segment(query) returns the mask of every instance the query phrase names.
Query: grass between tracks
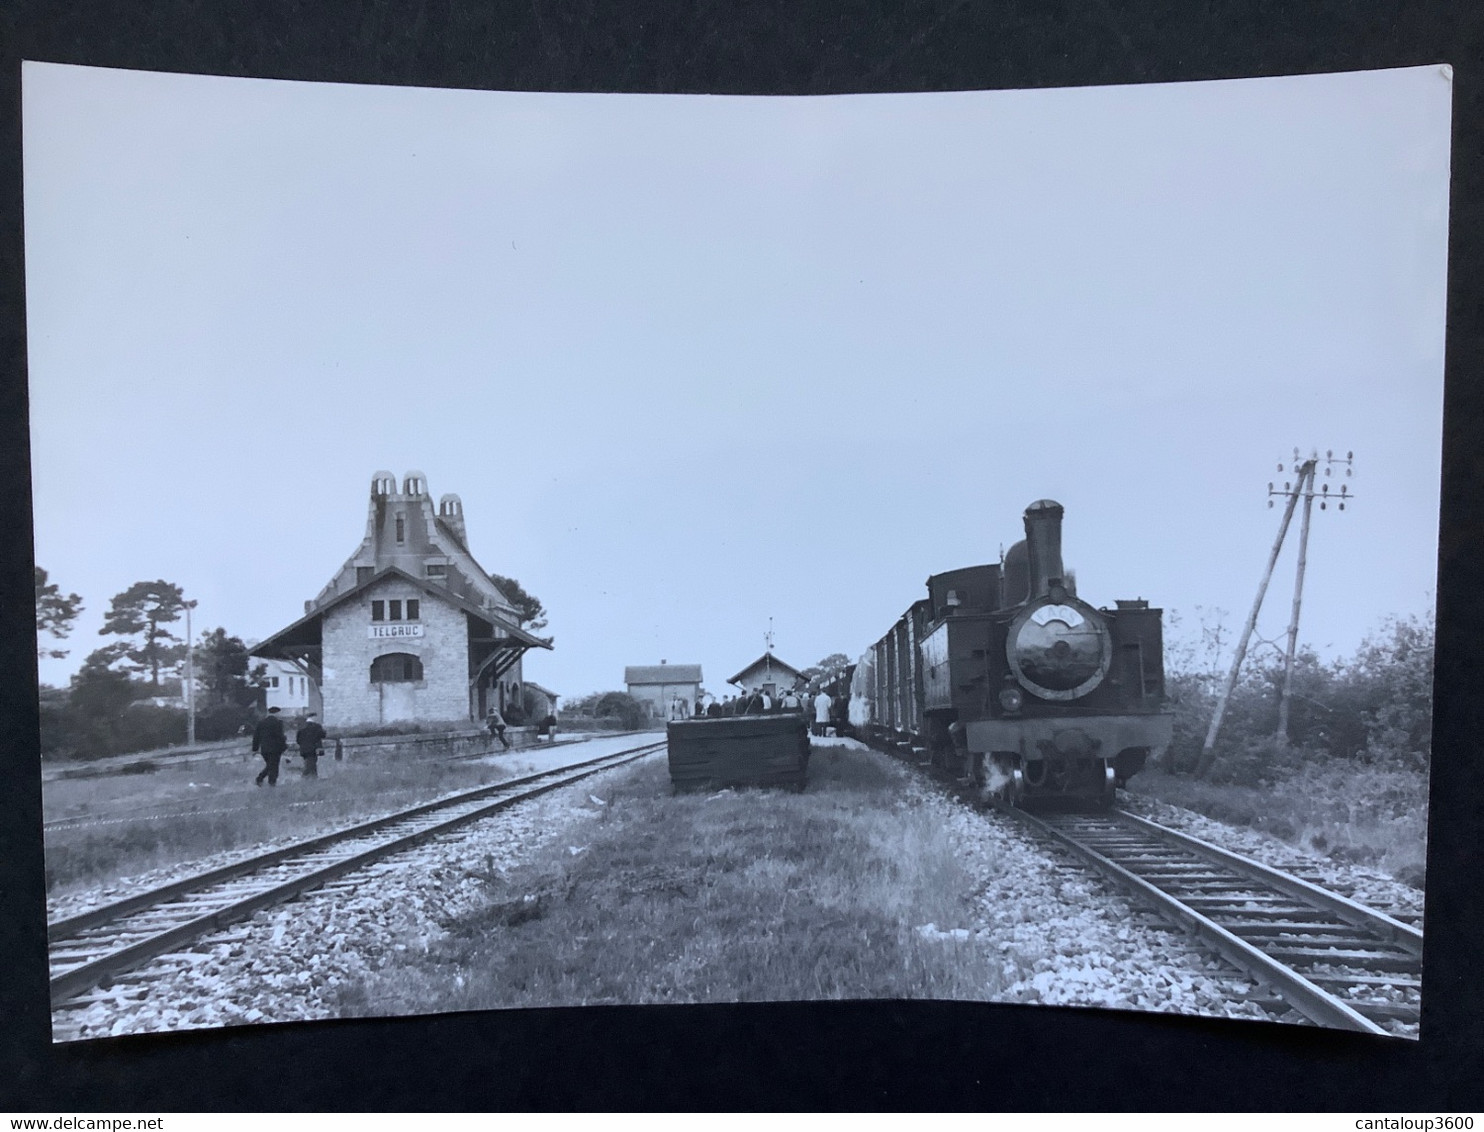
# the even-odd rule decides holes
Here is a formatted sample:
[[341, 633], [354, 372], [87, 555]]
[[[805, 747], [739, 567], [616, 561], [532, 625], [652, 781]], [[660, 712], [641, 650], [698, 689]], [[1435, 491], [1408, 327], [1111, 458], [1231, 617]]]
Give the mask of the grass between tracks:
[[486, 762], [476, 759], [454, 760], [390, 747], [348, 756], [343, 762], [321, 757], [318, 779], [304, 779], [299, 758], [284, 758], [277, 787], [254, 787], [254, 777], [264, 764], [257, 756], [158, 768], [155, 772], [44, 782], [45, 818], [82, 823], [47, 829], [44, 842], [48, 890], [54, 895], [151, 870], [284, 838], [303, 838], [463, 789], [469, 789], [527, 772], [532, 755], [517, 751]]
[[1331, 760], [1302, 768], [1277, 783], [1259, 787], [1213, 783], [1185, 775], [1172, 775], [1147, 769], [1130, 781], [1132, 792], [1186, 808], [1232, 825], [1249, 827], [1342, 862], [1378, 867], [1404, 883], [1421, 888], [1425, 877], [1428, 777], [1415, 771], [1358, 764], [1352, 761]]
[[604, 786], [601, 812], [564, 833], [503, 877], [491, 876], [487, 906], [446, 926], [450, 934], [427, 953], [349, 989], [341, 1002], [347, 1015], [378, 1015], [531, 1006], [892, 997], [987, 999], [999, 989], [1001, 979], [981, 950], [943, 938], [924, 939], [917, 926], [960, 922], [972, 884], [943, 829], [924, 808], [902, 805], [905, 771], [870, 751], [817, 747], [805, 794], [755, 790], [673, 796], [663, 758], [618, 773]]

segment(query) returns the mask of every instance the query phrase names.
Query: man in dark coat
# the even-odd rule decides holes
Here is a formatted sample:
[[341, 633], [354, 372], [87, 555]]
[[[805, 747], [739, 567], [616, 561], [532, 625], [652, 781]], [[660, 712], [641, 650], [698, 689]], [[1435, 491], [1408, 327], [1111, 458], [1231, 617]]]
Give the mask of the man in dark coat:
[[256, 726], [253, 737], [252, 750], [261, 754], [265, 762], [265, 766], [255, 779], [256, 785], [261, 786], [266, 778], [270, 786], [276, 786], [280, 760], [287, 744], [284, 726], [278, 714], [280, 709], [276, 706], [268, 708], [268, 713]]
[[317, 761], [322, 752], [323, 745], [326, 735], [325, 729], [316, 721], [315, 712], [306, 714], [305, 721], [296, 732], [295, 740], [303, 764], [302, 775], [306, 778], [317, 778]]
[[505, 734], [507, 725], [497, 708], [490, 707], [486, 725], [491, 735], [499, 739], [505, 751], [510, 749], [510, 744]]

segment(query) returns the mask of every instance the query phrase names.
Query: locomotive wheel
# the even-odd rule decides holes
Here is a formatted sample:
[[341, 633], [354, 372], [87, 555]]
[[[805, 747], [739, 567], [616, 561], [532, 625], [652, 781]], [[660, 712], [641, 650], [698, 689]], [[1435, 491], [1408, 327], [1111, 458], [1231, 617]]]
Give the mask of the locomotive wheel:
[[1007, 804], [1018, 807], [1025, 790], [1024, 776], [1018, 767], [1012, 767], [1009, 771], [1009, 780], [1001, 790], [1001, 795]]
[[1117, 780], [1115, 770], [1111, 763], [1106, 762], [1102, 763], [1102, 791], [1095, 800], [1096, 809], [1105, 811], [1111, 808], [1115, 799]]

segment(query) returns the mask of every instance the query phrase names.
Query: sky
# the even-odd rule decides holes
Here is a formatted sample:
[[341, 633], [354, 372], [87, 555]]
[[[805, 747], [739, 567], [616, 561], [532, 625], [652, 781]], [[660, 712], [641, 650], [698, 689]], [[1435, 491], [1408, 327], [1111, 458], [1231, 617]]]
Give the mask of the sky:
[[[375, 87], [161, 74], [29, 63], [23, 69], [28, 358], [37, 564], [86, 605], [61, 660], [42, 659], [41, 681], [63, 685], [93, 647], [110, 598], [137, 580], [166, 578], [199, 602], [194, 626], [261, 640], [295, 620], [362, 539], [372, 473], [422, 471], [433, 496], [461, 495], [472, 553], [488, 571], [516, 578], [545, 604], [555, 649], [527, 657], [525, 676], [567, 697], [621, 687], [626, 664], [699, 663], [712, 693], [765, 648], [801, 668], [835, 651], [858, 656], [918, 597], [929, 574], [993, 560], [1021, 536], [1025, 505], [1048, 496], [1065, 505], [1064, 557], [1094, 605], [1137, 596], [1180, 615], [1182, 633], [1217, 609], [1234, 636], [1252, 602], [1279, 521], [1266, 485], [1284, 480], [1294, 448], [1355, 452], [1351, 507], [1314, 511], [1300, 639], [1329, 657], [1345, 655], [1389, 616], [1428, 615], [1434, 598], [1440, 473], [1451, 71], [1436, 67], [1318, 76], [1062, 90], [791, 97], [546, 94]], [[1257, 631], [1276, 639], [1289, 618], [1292, 546], [1281, 560]]]

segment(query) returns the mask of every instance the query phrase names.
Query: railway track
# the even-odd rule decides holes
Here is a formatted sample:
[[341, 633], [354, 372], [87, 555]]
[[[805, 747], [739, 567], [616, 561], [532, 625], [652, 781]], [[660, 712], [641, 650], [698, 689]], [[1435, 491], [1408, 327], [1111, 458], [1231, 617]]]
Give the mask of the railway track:
[[661, 740], [553, 770], [466, 791], [234, 863], [56, 921], [48, 925], [51, 996], [54, 1010], [88, 1005], [90, 992], [149, 960], [181, 950], [191, 942], [265, 908], [334, 883], [347, 874], [437, 836], [540, 795], [665, 749]]
[[1285, 1005], [1317, 1024], [1375, 1034], [1394, 1034], [1416, 1026], [1420, 1016], [1422, 933], [1415, 927], [1307, 881], [1127, 812], [1034, 814], [1002, 807], [1196, 934], [1231, 964], [1247, 972], [1264, 989], [1258, 1000], [1280, 1011]]

